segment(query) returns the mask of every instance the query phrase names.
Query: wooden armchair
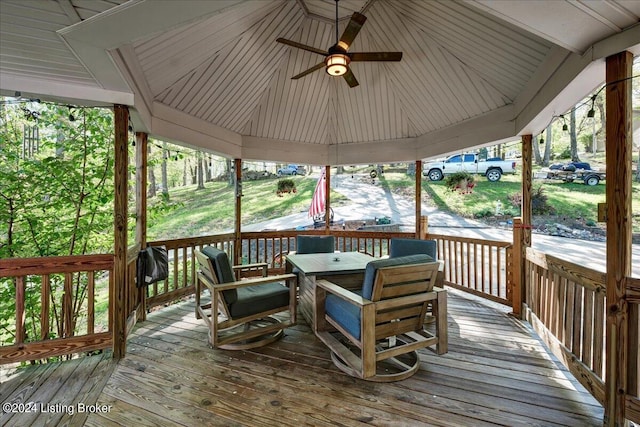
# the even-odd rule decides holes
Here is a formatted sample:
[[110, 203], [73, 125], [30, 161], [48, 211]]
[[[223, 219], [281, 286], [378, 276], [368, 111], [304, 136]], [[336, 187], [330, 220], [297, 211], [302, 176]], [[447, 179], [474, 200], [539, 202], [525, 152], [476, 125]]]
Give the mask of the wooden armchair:
[[[418, 349], [436, 345], [436, 353], [441, 354], [447, 353], [447, 324], [446, 291], [435, 286], [439, 265], [426, 255], [413, 255], [373, 261], [367, 265], [362, 290], [352, 292], [325, 280], [316, 282], [315, 306], [316, 334], [332, 351], [332, 359], [338, 368], [349, 375], [371, 381], [385, 382], [405, 379], [417, 372], [419, 365]], [[424, 320], [428, 302], [433, 302], [433, 308], [436, 319], [436, 334], [424, 330]]]
[[[263, 269], [263, 277], [254, 277], [243, 280], [237, 280], [226, 253], [214, 247], [210, 246], [194, 251], [200, 268], [196, 282], [196, 317], [204, 319], [209, 328], [209, 343], [212, 347], [237, 350], [263, 346], [280, 338], [285, 328], [296, 324], [297, 279], [294, 273], [274, 276], [266, 276], [266, 264]], [[289, 319], [283, 321], [271, 316], [281, 312], [289, 312]], [[202, 293], [205, 289], [209, 290], [211, 303], [202, 303]], [[245, 269], [252, 266], [242, 265], [235, 269]]]

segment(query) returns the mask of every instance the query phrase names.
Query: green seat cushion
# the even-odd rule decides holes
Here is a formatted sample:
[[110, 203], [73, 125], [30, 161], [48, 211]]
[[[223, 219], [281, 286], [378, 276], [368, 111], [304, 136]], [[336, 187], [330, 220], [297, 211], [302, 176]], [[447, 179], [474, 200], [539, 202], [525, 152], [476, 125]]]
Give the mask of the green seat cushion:
[[296, 241], [296, 254], [323, 253], [333, 253], [335, 250], [335, 243], [334, 236], [314, 236], [298, 235]]
[[232, 318], [246, 317], [255, 314], [269, 310], [287, 306], [289, 305], [289, 288], [277, 282], [245, 287], [237, 289], [237, 299], [234, 303], [229, 305], [230, 314]]
[[430, 256], [434, 262], [437, 258], [437, 242], [434, 240], [423, 240], [399, 238], [392, 238], [390, 242], [390, 252], [389, 254], [390, 258], [394, 258], [404, 256], [418, 254], [426, 254]]
[[[212, 246], [207, 246], [200, 251], [209, 258], [212, 262], [218, 283], [222, 284], [227, 283], [235, 282], [235, 276], [230, 262], [228, 256], [224, 251]], [[236, 289], [226, 290], [222, 292], [226, 305], [232, 305], [238, 298]]]

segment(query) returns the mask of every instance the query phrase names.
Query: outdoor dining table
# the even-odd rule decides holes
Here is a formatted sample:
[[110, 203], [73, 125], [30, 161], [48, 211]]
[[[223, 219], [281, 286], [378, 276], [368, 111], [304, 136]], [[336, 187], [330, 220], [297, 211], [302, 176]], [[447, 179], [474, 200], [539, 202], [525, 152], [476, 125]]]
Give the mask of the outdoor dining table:
[[299, 297], [298, 306], [302, 315], [315, 332], [316, 323], [314, 318], [315, 290], [315, 284], [317, 280], [325, 279], [348, 289], [357, 289], [361, 288], [367, 263], [376, 259], [368, 254], [357, 252], [337, 252], [333, 253], [293, 254], [286, 256], [286, 262], [285, 266], [286, 272], [298, 272]]

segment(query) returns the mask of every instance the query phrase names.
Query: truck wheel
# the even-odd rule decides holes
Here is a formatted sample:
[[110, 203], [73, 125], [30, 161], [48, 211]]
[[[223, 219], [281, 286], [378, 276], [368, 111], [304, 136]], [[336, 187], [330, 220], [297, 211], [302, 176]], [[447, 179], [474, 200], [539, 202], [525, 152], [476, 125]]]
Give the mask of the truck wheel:
[[489, 182], [496, 182], [500, 180], [502, 173], [500, 170], [501, 169], [493, 168], [488, 170], [487, 169], [486, 176]]
[[599, 181], [600, 178], [596, 175], [590, 175], [586, 177], [585, 176], [584, 182], [586, 185], [593, 186], [598, 185]]
[[428, 176], [431, 181], [439, 181], [443, 179], [443, 174], [441, 170], [437, 169], [433, 169], [428, 172]]

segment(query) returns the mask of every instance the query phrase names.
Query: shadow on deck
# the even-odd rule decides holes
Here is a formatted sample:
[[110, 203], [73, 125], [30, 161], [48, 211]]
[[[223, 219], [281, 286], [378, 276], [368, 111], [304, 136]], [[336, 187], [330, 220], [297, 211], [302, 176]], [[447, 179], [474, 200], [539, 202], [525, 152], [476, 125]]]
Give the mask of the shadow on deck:
[[[428, 350], [421, 351], [421, 371], [403, 382], [384, 384], [364, 382], [344, 375], [332, 364], [328, 351], [312, 334], [303, 319], [297, 327], [288, 329], [283, 340], [254, 351], [215, 351], [206, 346], [207, 328], [193, 315], [193, 301], [172, 306], [150, 314], [147, 321], [138, 325], [128, 344], [127, 356], [116, 365], [107, 354], [23, 369], [18, 375], [1, 377], [0, 402], [35, 403], [36, 412], [17, 414], [1, 413], [0, 425], [83, 425], [97, 426], [126, 425], [147, 426], [182, 425], [316, 426], [331, 425], [386, 425], [493, 426], [497, 425], [594, 426], [602, 424], [603, 409], [547, 351], [526, 325], [512, 318], [502, 311], [455, 291], [449, 291], [449, 353], [440, 357]], [[41, 412], [41, 403], [52, 411]], [[107, 411], [88, 413], [92, 408]]]

